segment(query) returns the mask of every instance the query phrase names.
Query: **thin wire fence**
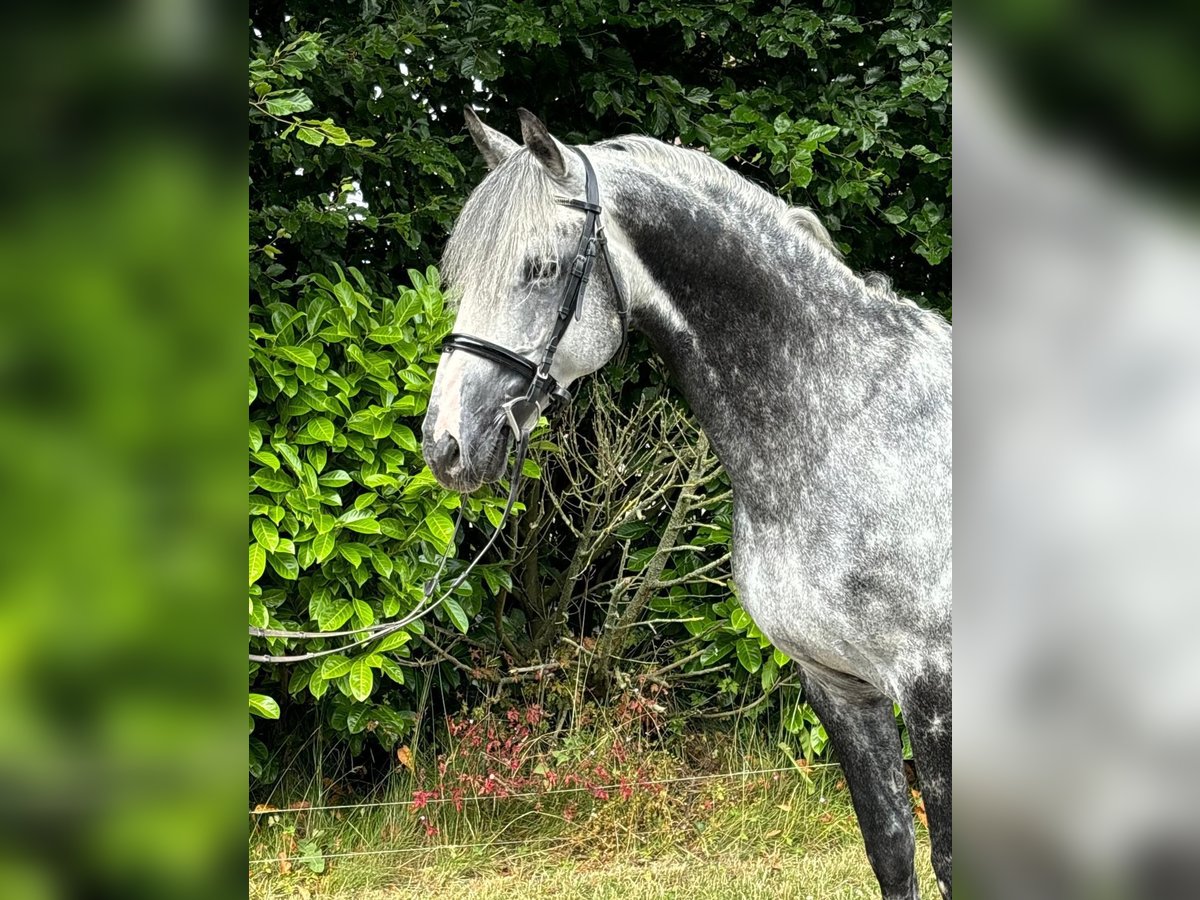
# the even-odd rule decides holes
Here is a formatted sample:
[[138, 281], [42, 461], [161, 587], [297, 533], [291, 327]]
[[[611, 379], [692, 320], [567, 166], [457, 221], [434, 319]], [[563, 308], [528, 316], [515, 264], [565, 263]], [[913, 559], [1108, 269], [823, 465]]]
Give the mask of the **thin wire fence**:
[[[794, 772], [806, 774], [812, 771], [839, 767], [839, 763], [816, 763], [806, 765], [678, 777], [666, 779], [628, 779], [623, 783], [556, 788], [541, 791], [499, 795], [494, 793], [455, 797], [429, 798], [423, 801], [424, 806], [436, 803], [511, 800], [527, 798], [539, 798], [558, 794], [618, 790], [624, 787], [642, 787], [727, 778], [738, 778]], [[248, 811], [250, 816], [275, 815], [404, 806], [409, 806], [414, 802], [410, 799], [348, 804], [257, 809]]]
[[546, 837], [521, 840], [483, 842], [463, 844], [446, 844], [411, 847], [329, 853], [324, 852], [290, 857], [267, 857], [249, 860], [250, 865], [273, 864], [302, 861], [319, 856], [325, 860], [371, 856], [378, 856], [451, 850], [491, 849], [495, 847], [518, 846], [526, 847], [530, 845], [552, 843], [567, 845], [571, 843], [569, 839], [558, 837]]
[[[581, 786], [505, 795], [481, 794], [460, 797], [428, 798], [422, 804], [453, 802], [494, 801], [539, 798], [561, 794], [615, 790], [631, 786], [643, 787], [725, 779], [739, 779], [788, 773], [799, 774], [806, 777], [810, 772], [840, 768], [839, 763], [815, 763], [811, 764], [658, 779], [640, 779], [606, 785]], [[473, 843], [435, 844], [422, 846], [378, 849], [318, 854], [325, 860], [348, 858], [448, 851], [490, 849], [498, 847], [555, 844], [571, 846], [570, 838], [545, 837], [506, 841], [488, 841]], [[251, 816], [273, 815], [370, 809], [374, 808], [410, 806], [414, 802], [410, 799], [279, 809], [258, 809], [250, 811]], [[249, 865], [277, 865], [281, 863], [303, 862], [317, 854], [303, 854], [294, 856], [280, 856], [251, 859]]]
[[[618, 790], [624, 787], [644, 787], [727, 779], [744, 779], [752, 777], [792, 773], [807, 776], [810, 772], [838, 768], [838, 763], [817, 763], [811, 764], [658, 779], [636, 779], [612, 784], [555, 788], [544, 791], [500, 795], [493, 793], [454, 797], [425, 798], [422, 805], [451, 802], [460, 803], [528, 799], [574, 793]], [[414, 847], [391, 848], [319, 854], [325, 860], [358, 857], [459, 850], [472, 850], [517, 845], [524, 846], [554, 843], [569, 845], [570, 841], [559, 836], [511, 841], [492, 841], [463, 844], [438, 844]], [[257, 809], [249, 811], [251, 817], [411, 806], [415, 801], [409, 799], [332, 805]], [[313, 853], [294, 856], [267, 857], [249, 860], [250, 865], [279, 864], [285, 862], [301, 862], [311, 858]]]

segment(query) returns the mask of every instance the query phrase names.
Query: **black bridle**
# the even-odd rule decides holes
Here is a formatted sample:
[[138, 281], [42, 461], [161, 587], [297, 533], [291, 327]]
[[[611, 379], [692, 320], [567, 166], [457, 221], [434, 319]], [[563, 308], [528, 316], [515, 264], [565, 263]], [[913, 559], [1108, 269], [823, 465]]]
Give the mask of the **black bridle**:
[[[552, 332], [538, 363], [500, 345], [471, 335], [452, 333], [445, 338], [441, 349], [447, 354], [457, 350], [483, 357], [530, 378], [526, 394], [502, 405], [516, 444], [507, 500], [500, 519], [488, 541], [462, 573], [433, 601], [441, 576], [453, 547], [453, 540], [447, 546], [434, 577], [426, 584], [422, 601], [401, 620], [354, 629], [329, 632], [306, 632], [250, 627], [249, 632], [253, 637], [307, 639], [366, 635], [347, 644], [308, 653], [291, 655], [250, 654], [249, 661], [265, 663], [290, 663], [327, 656], [375, 641], [399, 630], [432, 611], [451, 595], [463, 582], [494, 543], [511, 512], [523, 480], [523, 465], [532, 431], [544, 409], [558, 409], [570, 401], [570, 393], [551, 376], [551, 368], [559, 344], [573, 318], [579, 319], [586, 288], [597, 255], [603, 256], [610, 279], [621, 324], [621, 347], [628, 334], [629, 308], [614, 274], [600, 217], [599, 188], [593, 165], [581, 149], [572, 148], [582, 160], [585, 176], [585, 200], [563, 199], [557, 202], [584, 211], [585, 220], [576, 255], [569, 272]], [[457, 535], [465, 504], [460, 505], [454, 529]]]
[[530, 380], [525, 395], [503, 405], [508, 423], [518, 444], [531, 432], [543, 410], [560, 408], [570, 401], [570, 393], [552, 377], [551, 368], [559, 344], [573, 318], [579, 319], [586, 289], [596, 257], [603, 256], [613, 290], [622, 332], [622, 346], [628, 332], [629, 310], [612, 268], [603, 227], [600, 223], [599, 183], [590, 161], [580, 148], [572, 148], [582, 160], [585, 176], [585, 200], [563, 199], [557, 202], [584, 212], [585, 221], [575, 256], [567, 277], [553, 330], [545, 346], [539, 363], [498, 344], [468, 334], [450, 333], [442, 344], [442, 352], [464, 351], [490, 360], [517, 372]]

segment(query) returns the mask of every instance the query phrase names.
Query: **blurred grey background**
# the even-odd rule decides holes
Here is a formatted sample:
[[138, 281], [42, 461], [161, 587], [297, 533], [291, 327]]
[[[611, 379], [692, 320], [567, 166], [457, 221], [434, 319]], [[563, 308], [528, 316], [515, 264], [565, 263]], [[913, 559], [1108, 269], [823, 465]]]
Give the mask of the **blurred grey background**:
[[1193, 35], [1186, 23], [1138, 10], [1087, 11], [1054, 4], [962, 11], [955, 33], [955, 148], [956, 502], [956, 802], [959, 894], [1003, 897], [1200, 896], [1200, 651], [1200, 592], [1196, 579], [1200, 437], [1200, 233], [1196, 221], [1197, 77]]

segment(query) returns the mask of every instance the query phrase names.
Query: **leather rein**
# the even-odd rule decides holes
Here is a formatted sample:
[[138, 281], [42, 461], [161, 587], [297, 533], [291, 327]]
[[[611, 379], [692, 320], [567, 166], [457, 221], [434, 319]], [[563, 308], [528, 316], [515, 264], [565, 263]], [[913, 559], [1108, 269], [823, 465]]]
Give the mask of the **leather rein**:
[[[495, 542], [511, 512], [523, 482], [523, 466], [531, 433], [544, 410], [556, 411], [568, 403], [571, 395], [550, 373], [557, 348], [572, 319], [579, 319], [586, 289], [597, 255], [602, 256], [612, 285], [621, 327], [622, 349], [629, 330], [629, 307], [613, 270], [600, 217], [599, 184], [592, 164], [581, 149], [573, 147], [583, 163], [585, 178], [585, 199], [559, 199], [559, 203], [583, 211], [585, 219], [580, 239], [564, 288], [554, 326], [538, 363], [503, 346], [472, 335], [451, 332], [441, 344], [444, 355], [457, 351], [474, 354], [506, 367], [530, 379], [526, 393], [502, 406], [517, 447], [509, 479], [510, 487], [503, 512], [488, 541], [461, 574], [435, 599], [443, 572], [455, 542], [451, 538], [434, 575], [425, 585], [422, 601], [400, 620], [347, 630], [323, 632], [306, 632], [250, 627], [250, 637], [304, 639], [355, 637], [353, 641], [328, 649], [295, 655], [249, 654], [251, 663], [292, 663], [344, 652], [392, 634], [433, 611], [458, 589]], [[461, 503], [454, 526], [455, 536], [461, 525], [463, 510]]]

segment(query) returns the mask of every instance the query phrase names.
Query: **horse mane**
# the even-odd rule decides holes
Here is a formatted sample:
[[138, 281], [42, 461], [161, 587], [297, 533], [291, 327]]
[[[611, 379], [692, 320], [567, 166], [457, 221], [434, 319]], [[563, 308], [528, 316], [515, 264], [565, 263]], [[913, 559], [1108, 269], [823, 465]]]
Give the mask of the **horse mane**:
[[[556, 200], [556, 186], [526, 148], [521, 148], [485, 177], [464, 206], [447, 243], [442, 264], [453, 302], [457, 302], [467, 279], [483, 300], [507, 296], [517, 269], [527, 257], [556, 253], [556, 236], [544, 213]], [[873, 301], [920, 309], [914, 301], [895, 292], [888, 277], [878, 273], [857, 274], [849, 268], [830, 233], [811, 208], [790, 205], [701, 150], [670, 144], [642, 135], [626, 135], [598, 142], [590, 149], [640, 164], [682, 187], [717, 189], [732, 204], [773, 217], [789, 232], [803, 236], [817, 256], [861, 285], [862, 296]], [[498, 230], [491, 224], [500, 220], [509, 226]]]
[[822, 222], [812, 208], [790, 205], [777, 196], [736, 172], [703, 150], [667, 143], [643, 135], [627, 135], [596, 143], [595, 148], [622, 151], [662, 176], [680, 181], [681, 174], [690, 186], [697, 184], [715, 185], [734, 203], [778, 217], [784, 227], [807, 238], [810, 245], [832, 265], [839, 267], [851, 279], [861, 285], [862, 296], [883, 305], [883, 309], [907, 308], [925, 314], [931, 326], [942, 327], [946, 321], [939, 315], [923, 308], [913, 300], [895, 292], [890, 277], [878, 272], [855, 273], [845, 262], [843, 254]]
[[829, 232], [811, 208], [791, 206], [778, 197], [737, 173], [702, 150], [669, 144], [646, 136], [630, 135], [599, 142], [596, 148], [612, 148], [614, 144], [658, 172], [668, 175], [682, 173], [692, 178], [714, 182], [735, 201], [752, 208], [758, 208], [780, 217], [790, 229], [804, 234], [839, 261], [844, 258]]

